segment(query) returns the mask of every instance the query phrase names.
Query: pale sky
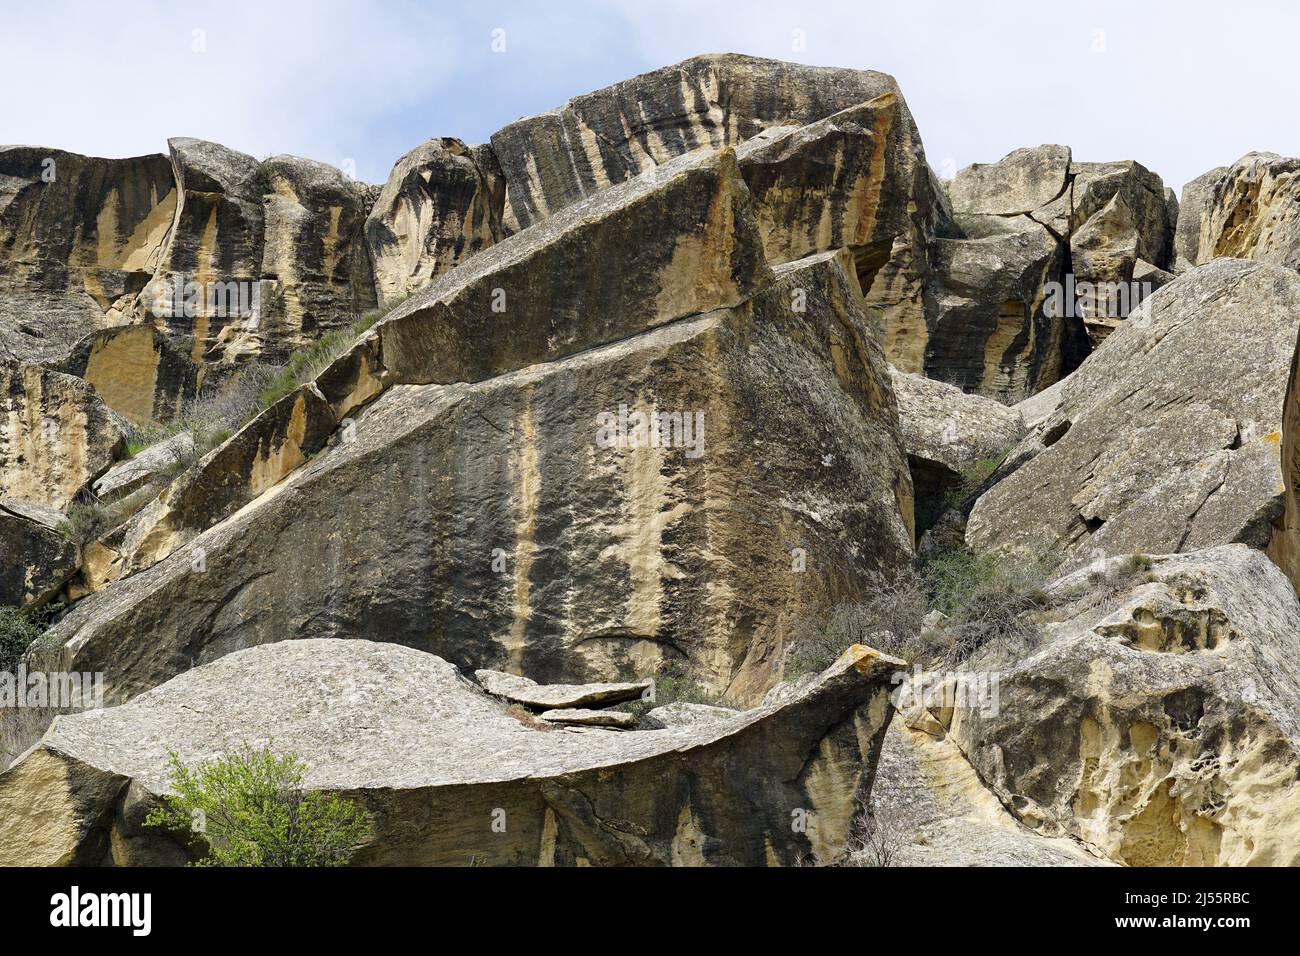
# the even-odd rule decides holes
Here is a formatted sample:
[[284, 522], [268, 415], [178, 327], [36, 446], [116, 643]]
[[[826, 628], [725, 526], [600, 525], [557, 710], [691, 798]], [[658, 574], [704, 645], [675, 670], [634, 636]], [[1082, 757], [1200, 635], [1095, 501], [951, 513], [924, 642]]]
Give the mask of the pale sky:
[[[488, 0], [224, 0], [114, 0], [110, 3], [45, 0], [6, 4], [0, 23], [0, 57], [7, 83], [0, 115], [0, 142], [50, 146], [102, 157], [164, 152], [168, 136], [204, 137], [257, 156], [288, 152], [341, 165], [368, 182], [383, 182], [397, 157], [430, 137], [447, 135], [478, 143], [512, 119], [558, 106], [573, 95], [703, 52], [740, 52], [825, 65], [878, 69], [895, 75], [916, 117], [931, 165], [945, 177], [968, 163], [993, 161], [1016, 147], [1052, 142], [1070, 145], [1079, 160], [1137, 159], [1174, 186], [1255, 149], [1300, 156], [1299, 3], [1283, 0], [1157, 2], [1153, 0], [1001, 0], [788, 1], [592, 0], [511, 2]], [[504, 30], [505, 52], [492, 52], [493, 30]]]

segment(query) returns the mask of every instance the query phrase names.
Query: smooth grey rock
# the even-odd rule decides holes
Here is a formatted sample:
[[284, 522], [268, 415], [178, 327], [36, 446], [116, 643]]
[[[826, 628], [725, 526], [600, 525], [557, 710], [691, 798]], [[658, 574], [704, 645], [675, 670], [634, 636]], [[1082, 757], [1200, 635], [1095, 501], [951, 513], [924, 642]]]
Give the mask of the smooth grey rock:
[[1209, 205], [1213, 198], [1217, 185], [1228, 173], [1229, 167], [1219, 166], [1197, 177], [1184, 185], [1179, 205], [1179, 214], [1175, 237], [1175, 256], [1179, 272], [1208, 260], [1213, 255], [1201, 258], [1201, 233]]
[[1283, 398], [1300, 316], [1300, 275], [1278, 267], [1238, 260], [1219, 260], [1185, 273], [1155, 293], [1063, 385], [1062, 401], [1038, 428], [1045, 449], [982, 495], [971, 514], [965, 539], [977, 552], [1061, 553], [1074, 559], [1141, 551], [1167, 553], [1241, 542], [1267, 549], [1283, 507], [1284, 486], [1278, 464]]
[[61, 511], [19, 500], [0, 498], [0, 606], [29, 607], [42, 605], [55, 596], [63, 585], [76, 571], [78, 564], [77, 547], [65, 537], [60, 528], [64, 517]]
[[120, 500], [138, 490], [159, 476], [195, 460], [196, 455], [193, 435], [188, 431], [182, 431], [142, 450], [131, 458], [114, 465], [92, 484], [92, 492], [99, 501], [109, 503]]
[[641, 727], [648, 729], [660, 729], [672, 727], [703, 727], [729, 721], [739, 716], [742, 712], [723, 707], [679, 701], [650, 709], [641, 719]]
[[[787, 865], [809, 855], [831, 860], [844, 850], [852, 820], [870, 796], [871, 772], [891, 714], [887, 693], [900, 662], [860, 648], [844, 657], [783, 706], [756, 708], [725, 724], [617, 734], [592, 728], [584, 733], [550, 732], [524, 724], [439, 657], [394, 644], [316, 639], [245, 649], [168, 682], [129, 704], [61, 718], [37, 747], [0, 775], [0, 865], [128, 864], [162, 858], [175, 844], [163, 833], [130, 825], [169, 785], [169, 751], [188, 767], [247, 745], [294, 753], [307, 765], [306, 788], [342, 794], [366, 811], [370, 830], [352, 861], [359, 865]], [[797, 809], [807, 810], [807, 833], [788, 824]], [[503, 810], [505, 831], [493, 825]]]
[[551, 723], [584, 727], [601, 727], [617, 729], [632, 729], [638, 726], [639, 720], [633, 713], [608, 710], [597, 710], [581, 708], [566, 708], [542, 711], [538, 719]]
[[477, 669], [474, 678], [489, 693], [535, 709], [586, 708], [593, 706], [607, 706], [639, 699], [651, 686], [649, 681], [626, 683], [557, 684], [543, 685], [525, 677], [488, 669]]
[[957, 172], [949, 188], [949, 197], [955, 214], [982, 214], [998, 216], [1023, 216], [1052, 202], [1068, 190], [1071, 165], [1070, 147], [1058, 145], [1043, 145], [1037, 147], [1016, 149], [995, 163], [971, 165]]

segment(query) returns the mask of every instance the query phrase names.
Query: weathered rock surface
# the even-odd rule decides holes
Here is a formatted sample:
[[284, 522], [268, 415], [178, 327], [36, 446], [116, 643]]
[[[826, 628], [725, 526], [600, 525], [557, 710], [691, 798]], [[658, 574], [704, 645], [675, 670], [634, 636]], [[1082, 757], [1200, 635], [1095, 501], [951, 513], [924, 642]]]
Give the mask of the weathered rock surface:
[[438, 276], [505, 237], [501, 222], [506, 186], [490, 148], [467, 146], [458, 139], [444, 138], [429, 140], [399, 160], [365, 221], [366, 241], [373, 267], [379, 305], [389, 308]]
[[642, 719], [641, 725], [648, 729], [658, 729], [680, 726], [689, 727], [730, 721], [742, 713], [729, 708], [678, 701], [650, 709]]
[[[828, 860], [842, 851], [853, 818], [868, 797], [878, 750], [890, 716], [888, 689], [898, 662], [857, 645], [786, 705], [751, 710], [724, 726], [575, 734], [534, 729], [507, 715], [504, 706], [461, 677], [450, 663], [412, 649], [366, 641], [308, 640], [246, 650], [180, 676], [125, 706], [62, 717], [38, 746], [0, 776], [0, 864], [128, 864], [166, 859], [170, 838], [139, 826], [140, 811], [167, 788], [169, 750], [189, 766], [247, 744], [296, 751], [309, 768], [306, 787], [343, 794], [361, 805], [370, 820], [369, 836], [354, 858], [355, 864], [642, 865], [792, 864], [809, 853]], [[806, 835], [789, 824], [795, 810], [809, 813]], [[506, 810], [505, 833], [492, 827], [496, 808]]]
[[996, 163], [971, 165], [958, 172], [949, 188], [949, 197], [955, 215], [1027, 216], [1066, 194], [1070, 186], [1071, 152], [1067, 146], [1044, 145], [1038, 147], [1017, 149]]
[[576, 98], [557, 110], [513, 122], [490, 137], [507, 185], [506, 227], [511, 231], [525, 228], [604, 188], [625, 181], [694, 149], [733, 146], [773, 126], [804, 126], [899, 88], [893, 78], [877, 72], [816, 67], [732, 54], [698, 56]]
[[965, 393], [953, 386], [891, 368], [891, 380], [898, 403], [900, 430], [912, 477], [918, 535], [933, 525], [944, 508], [946, 496], [960, 484], [964, 470], [982, 459], [999, 459], [1020, 441], [1026, 430], [1020, 412], [989, 399]]
[[55, 596], [63, 585], [76, 571], [78, 564], [77, 548], [61, 533], [62, 512], [15, 499], [0, 499], [0, 606], [28, 607], [41, 605]]
[[966, 539], [976, 551], [1117, 555], [1137, 550], [1169, 554], [1238, 541], [1267, 549], [1283, 507], [1279, 452], [1283, 398], [1300, 316], [1300, 275], [1278, 267], [1238, 260], [1220, 260], [1187, 272], [1149, 298], [1062, 386], [1062, 401], [1038, 427], [1046, 448], [983, 495], [970, 515]]
[[1197, 261], [1204, 262], [1213, 257], [1247, 258], [1300, 270], [1300, 158], [1285, 158], [1272, 153], [1249, 153], [1236, 162], [1210, 186], [1206, 183], [1207, 198], [1197, 250]]
[[383, 365], [383, 384], [475, 382], [631, 335], [685, 316], [738, 305], [771, 280], [750, 201], [732, 149], [688, 156], [573, 205], [540, 225], [489, 248], [400, 305], [370, 333]]
[[100, 502], [111, 503], [126, 497], [162, 475], [178, 467], [183, 466], [196, 458], [194, 438], [190, 432], [185, 430], [144, 449], [129, 459], [115, 464], [91, 485], [91, 491]]
[[[649, 676], [660, 661], [679, 661], [704, 688], [742, 703], [758, 698], [774, 680], [785, 636], [812, 613], [849, 600], [909, 565], [911, 491], [886, 364], [858, 302], [851, 259], [841, 252], [782, 267], [773, 285], [740, 306], [664, 326], [620, 342], [473, 385], [391, 387], [356, 416], [353, 439], [332, 444], [277, 486], [157, 564], [77, 603], [33, 654], [104, 672], [106, 700], [123, 701], [191, 666], [255, 643], [340, 634], [403, 643], [438, 653], [463, 667], [504, 669], [550, 683], [608, 680], [627, 673]], [[37, 715], [24, 712], [4, 734], [18, 753], [44, 729]], [[657, 448], [637, 415], [668, 414]], [[805, 290], [806, 310], [791, 309], [794, 289]]]
[[559, 725], [566, 725], [582, 727], [597, 727], [617, 729], [633, 729], [639, 724], [638, 718], [634, 714], [619, 711], [577, 708], [567, 708], [543, 711], [539, 716], [540, 720]]
[[1104, 864], [1068, 837], [1047, 837], [1035, 833], [1011, 815], [985, 786], [955, 744], [908, 727], [896, 714], [885, 737], [872, 796], [874, 818], [897, 853], [894, 866], [1095, 866]]
[[175, 185], [166, 158], [160, 155], [123, 159], [99, 159], [40, 147], [0, 146], [0, 351], [7, 357], [35, 363], [58, 358], [90, 332], [121, 323], [133, 299], [152, 274], [158, 249], [171, 222], [176, 203]]
[[1041, 834], [1073, 836], [1117, 861], [1133, 865], [1296, 865], [1300, 860], [1300, 782], [1300, 604], [1284, 575], [1263, 555], [1239, 544], [1154, 559], [1147, 575], [1100, 602], [1094, 592], [1126, 561], [1121, 557], [1059, 581], [1048, 590], [1056, 599], [1087, 598], [1063, 609], [1040, 650], [1001, 674], [1000, 706], [995, 714], [972, 708], [955, 712], [951, 734], [989, 787], [1018, 819]]
[[0, 497], [15, 498], [63, 510], [81, 488], [104, 472], [116, 460], [122, 448], [127, 424], [106, 406], [93, 387], [78, 378], [32, 365], [12, 362], [0, 364]]
[[651, 686], [648, 681], [631, 683], [601, 683], [572, 685], [554, 684], [540, 684], [526, 677], [488, 669], [475, 670], [475, 678], [484, 690], [495, 696], [536, 709], [584, 708], [609, 706], [639, 699]]
[[1175, 266], [1180, 272], [1206, 261], [1213, 256], [1201, 257], [1201, 234], [1205, 219], [1217, 185], [1229, 171], [1229, 167], [1223, 166], [1211, 170], [1184, 185], [1180, 203], [1175, 238]]
[[194, 397], [198, 370], [190, 358], [151, 324], [121, 326], [92, 333], [76, 345], [69, 355], [49, 367], [87, 380], [110, 408], [134, 424], [173, 421]]

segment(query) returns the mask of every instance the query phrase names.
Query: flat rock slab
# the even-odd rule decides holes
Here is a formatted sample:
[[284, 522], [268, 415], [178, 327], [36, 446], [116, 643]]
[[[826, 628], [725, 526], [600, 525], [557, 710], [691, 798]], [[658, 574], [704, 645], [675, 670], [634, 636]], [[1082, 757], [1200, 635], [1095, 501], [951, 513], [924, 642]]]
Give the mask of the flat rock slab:
[[[851, 822], [869, 797], [871, 774], [892, 710], [888, 695], [904, 663], [856, 645], [788, 701], [750, 710], [723, 725], [640, 731], [559, 733], [526, 725], [441, 657], [398, 645], [361, 640], [304, 639], [248, 648], [194, 669], [122, 706], [59, 717], [39, 744], [0, 775], [0, 864], [142, 864], [174, 859], [178, 848], [170, 836], [142, 826], [143, 817], [169, 787], [169, 752], [189, 768], [247, 745], [298, 754], [307, 767], [304, 787], [346, 795], [366, 812], [370, 829], [352, 862], [362, 865], [790, 865], [805, 858], [832, 859], [845, 850]], [[807, 832], [796, 832], [789, 823], [796, 810], [806, 811]]]
[[475, 670], [475, 677], [481, 686], [489, 693], [532, 708], [549, 710], [571, 708], [586, 708], [594, 706], [608, 706], [638, 699], [652, 686], [649, 681], [629, 683], [540, 684], [528, 678], [490, 669]]
[[622, 729], [632, 729], [638, 725], [638, 719], [633, 713], [619, 711], [575, 708], [546, 710], [540, 715], [540, 719], [548, 722], [565, 725], [603, 727]]

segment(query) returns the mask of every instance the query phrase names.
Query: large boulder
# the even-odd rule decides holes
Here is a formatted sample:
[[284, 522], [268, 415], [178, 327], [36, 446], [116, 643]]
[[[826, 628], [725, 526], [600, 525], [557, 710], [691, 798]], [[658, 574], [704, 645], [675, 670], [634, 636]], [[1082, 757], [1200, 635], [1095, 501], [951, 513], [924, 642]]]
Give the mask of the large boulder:
[[1071, 836], [1118, 862], [1139, 866], [1300, 865], [1300, 603], [1286, 578], [1263, 554], [1238, 544], [1204, 551], [1148, 559], [1146, 572], [1135, 572], [1131, 558], [1103, 560], [1050, 586], [1047, 597], [1059, 606], [1040, 649], [999, 674], [999, 707], [958, 709], [952, 717], [950, 734], [989, 787], [1020, 821], [1044, 836]]
[[49, 367], [84, 379], [92, 385], [111, 409], [136, 425], [175, 420], [195, 397], [198, 367], [170, 339], [151, 324], [120, 326], [92, 333], [76, 345], [69, 355]]
[[171, 864], [186, 857], [167, 834], [141, 826], [145, 813], [169, 788], [169, 754], [191, 766], [249, 745], [295, 752], [307, 766], [306, 788], [343, 795], [366, 811], [368, 831], [352, 862], [363, 865], [791, 865], [809, 858], [830, 861], [841, 855], [869, 794], [880, 743], [890, 719], [889, 687], [900, 662], [857, 645], [791, 700], [713, 723], [635, 731], [541, 729], [508, 713], [505, 705], [460, 676], [453, 664], [417, 650], [365, 641], [309, 640], [246, 650], [186, 673], [124, 706], [61, 717], [39, 744], [0, 776], [0, 865]]
[[1300, 270], [1300, 158], [1282, 157], [1272, 153], [1250, 153], [1238, 160], [1207, 189], [1207, 200], [1202, 220], [1196, 261], [1204, 262], [1214, 257], [1247, 258]]
[[501, 222], [505, 184], [490, 147], [467, 146], [458, 139], [442, 138], [429, 140], [398, 160], [368, 216], [365, 227], [367, 245], [373, 265], [376, 290], [380, 306], [391, 307], [454, 266], [505, 237]]
[[732, 54], [698, 56], [575, 98], [556, 110], [515, 121], [491, 136], [491, 144], [507, 184], [506, 228], [512, 231], [528, 227], [608, 186], [625, 181], [692, 150], [736, 145], [772, 126], [803, 126], [898, 89], [893, 77], [870, 71], [816, 67]]
[[1216, 167], [1185, 184], [1180, 199], [1175, 238], [1175, 266], [1180, 272], [1206, 261], [1214, 256], [1201, 257], [1201, 231], [1217, 185], [1229, 171], [1229, 167]]
[[[678, 321], [621, 341], [471, 385], [390, 387], [363, 409], [333, 443], [269, 491], [156, 564], [79, 602], [32, 653], [33, 660], [104, 673], [107, 700], [124, 701], [191, 666], [253, 644], [326, 634], [393, 641], [433, 651], [464, 667], [501, 669], [551, 683], [649, 676], [660, 662], [679, 662], [692, 680], [743, 703], [756, 699], [775, 680], [785, 642], [806, 619], [890, 579], [911, 562], [911, 488], [886, 364], [859, 303], [851, 257], [841, 251], [780, 268], [775, 284], [738, 306]], [[2, 717], [10, 754], [30, 746], [44, 725], [31, 710]]]
[[121, 453], [129, 425], [108, 408], [91, 385], [71, 375], [19, 362], [0, 363], [0, 497], [16, 498], [58, 509], [66, 508], [81, 489], [109, 468]]
[[994, 164], [974, 164], [959, 171], [951, 183], [949, 196], [955, 215], [1027, 216], [1069, 192], [1072, 153], [1068, 147], [1059, 145], [1044, 145], [1037, 147], [1016, 149]]
[[78, 569], [78, 554], [76, 546], [62, 533], [63, 514], [59, 511], [19, 500], [0, 498], [0, 606], [24, 607], [41, 605], [53, 598]]
[[124, 159], [98, 159], [41, 147], [5, 146], [0, 147], [0, 353], [29, 362], [41, 362], [61, 356], [88, 333], [123, 322], [133, 299], [149, 279], [176, 209], [176, 190], [166, 157], [155, 155]]
[[968, 543], [979, 552], [1082, 555], [1188, 551], [1236, 541], [1268, 549], [1283, 508], [1283, 485], [1279, 462], [1283, 399], [1300, 321], [1300, 274], [1274, 266], [1226, 258], [1191, 270], [1156, 292], [1062, 385], [1061, 400], [1037, 427], [1043, 450], [986, 492], [972, 510], [966, 533]]

